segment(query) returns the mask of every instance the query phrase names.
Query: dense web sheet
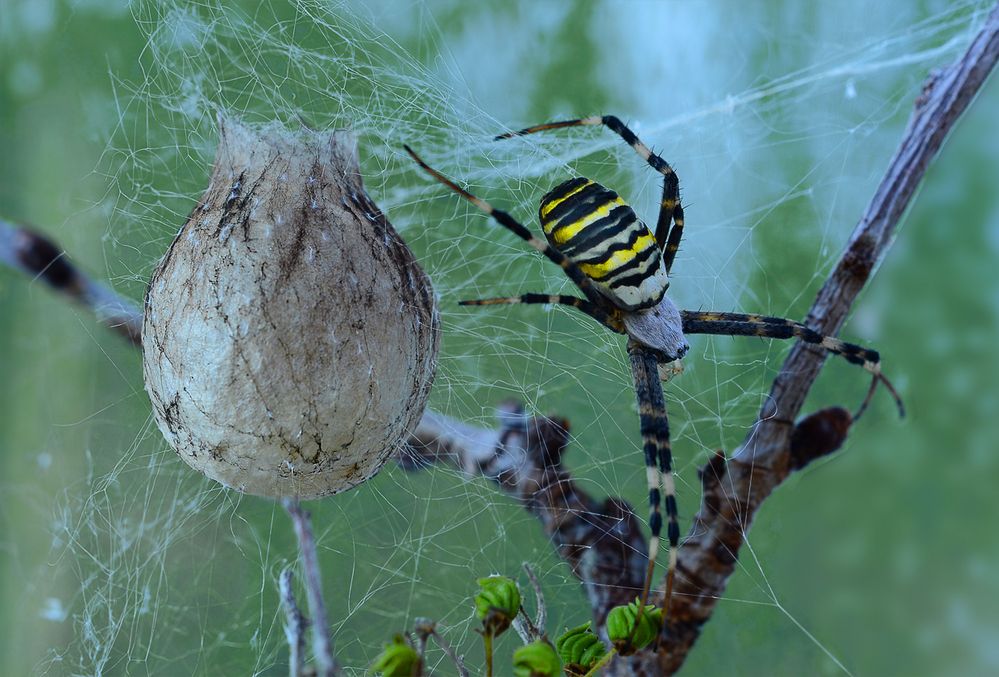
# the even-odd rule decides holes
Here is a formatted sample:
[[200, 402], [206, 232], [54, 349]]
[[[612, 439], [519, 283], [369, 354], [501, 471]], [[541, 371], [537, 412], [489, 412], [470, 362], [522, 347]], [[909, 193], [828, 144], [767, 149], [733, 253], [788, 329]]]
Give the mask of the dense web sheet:
[[[866, 3], [750, 10], [736, 18], [709, 7], [637, 5], [627, 13], [610, 4], [572, 13], [568, 5], [527, 3], [496, 13], [449, 4], [266, 3], [252, 11], [223, 8], [212, 2], [137, 2], [128, 11], [144, 46], [135, 71], [110, 70], [108, 104], [88, 125], [106, 144], [94, 173], [104, 188], [81, 213], [89, 220], [107, 219], [103, 274], [119, 292], [139, 300], [151, 270], [204, 188], [215, 144], [217, 114], [317, 128], [350, 126], [359, 137], [367, 190], [415, 251], [439, 294], [444, 345], [430, 407], [471, 424], [494, 428], [494, 408], [506, 399], [569, 418], [573, 437], [568, 464], [593, 495], [620, 495], [644, 512], [644, 472], [624, 341], [570, 310], [536, 307], [458, 308], [461, 299], [529, 292], [574, 292], [559, 270], [415, 169], [400, 149], [409, 142], [433, 165], [537, 230], [537, 201], [552, 185], [579, 173], [616, 188], [647, 221], [655, 218], [660, 179], [613, 134], [597, 129], [563, 131], [495, 143], [494, 134], [549, 119], [596, 113], [617, 113], [677, 169], [688, 218], [670, 292], [682, 308], [760, 312], [800, 319], [881, 175], [927, 70], [950, 61], [968, 41], [987, 3], [970, 2], [872, 8]], [[97, 364], [131, 387], [117, 401], [86, 385], [81, 420], [66, 423], [33, 453], [44, 467], [62, 440], [81, 432], [95, 440], [54, 498], [29, 484], [10, 491], [51, 542], [43, 562], [18, 556], [22, 598], [44, 649], [25, 664], [47, 674], [284, 674], [286, 653], [277, 596], [277, 574], [296, 554], [293, 533], [278, 505], [229, 492], [195, 475], [164, 447], [126, 352], [113, 352]], [[469, 602], [476, 576], [497, 572], [515, 575], [524, 560], [541, 572], [554, 634], [589, 617], [583, 594], [529, 515], [489, 485], [442, 467], [412, 475], [391, 466], [356, 491], [312, 505], [339, 659], [361, 673], [386, 640], [421, 616], [433, 617], [473, 666], [480, 658]], [[797, 513], [784, 520], [778, 501], [749, 536], [738, 577], [703, 642], [718, 648], [692, 660], [706, 672], [756, 660], [762, 674], [779, 664], [787, 671], [876, 672], [892, 654], [871, 658], [864, 637], [836, 624], [863, 605], [840, 576], [835, 622], [819, 607], [828, 601], [795, 571], [794, 549], [803, 567], [852, 568], [848, 547], [834, 547], [829, 538], [864, 540], [843, 523], [864, 514], [863, 505], [839, 512], [831, 502], [856, 469], [813, 473], [818, 537]], [[747, 433], [788, 345], [780, 342], [698, 337], [684, 362], [685, 372], [667, 384], [683, 531], [700, 499], [696, 470], [715, 449], [731, 450]], [[907, 353], [894, 352], [881, 318], [892, 300], [874, 291], [842, 336], [884, 351], [885, 368], [905, 391]], [[831, 362], [815, 393], [815, 403], [855, 406], [869, 382], [861, 370]], [[872, 429], [896, 426], [890, 400], [880, 399], [850, 443], [861, 448]], [[106, 339], [80, 331], [81, 350], [58, 356], [70, 363], [84, 350], [99, 352]], [[35, 366], [34, 378], [52, 388], [56, 366]], [[799, 495], [786, 501], [793, 513], [810, 500]], [[852, 12], [869, 16], [855, 26], [840, 21]]]

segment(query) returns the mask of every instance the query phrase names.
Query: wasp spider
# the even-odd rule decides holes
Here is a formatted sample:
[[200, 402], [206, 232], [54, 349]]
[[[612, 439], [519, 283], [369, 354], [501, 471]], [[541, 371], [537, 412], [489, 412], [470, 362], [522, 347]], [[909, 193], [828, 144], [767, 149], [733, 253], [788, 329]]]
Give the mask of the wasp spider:
[[463, 189], [426, 164], [408, 145], [404, 149], [429, 175], [469, 201], [562, 268], [585, 297], [531, 293], [518, 296], [465, 301], [461, 305], [528, 304], [561, 304], [576, 308], [614, 332], [628, 335], [648, 479], [651, 535], [646, 579], [641, 600], [643, 609], [649, 593], [662, 528], [661, 501], [665, 504], [669, 558], [664, 604], [667, 612], [679, 546], [679, 530], [667, 412], [661, 388], [649, 388], [640, 354], [650, 352], [661, 365], [680, 359], [689, 349], [684, 334], [742, 335], [784, 339], [795, 338], [823, 347], [872, 373], [871, 386], [857, 416], [865, 409], [878, 382], [885, 383], [901, 410], [902, 404], [894, 388], [881, 373], [879, 353], [819, 333], [802, 324], [782, 318], [726, 312], [680, 311], [666, 295], [670, 282], [668, 277], [683, 234], [684, 212], [680, 203], [678, 178], [670, 165], [646, 146], [615, 116], [595, 116], [544, 124], [497, 136], [498, 140], [564, 127], [603, 125], [617, 134], [664, 178], [661, 204], [654, 233], [616, 193], [587, 178], [573, 178], [558, 185], [540, 199], [539, 218], [547, 243], [533, 236], [530, 231], [513, 217]]

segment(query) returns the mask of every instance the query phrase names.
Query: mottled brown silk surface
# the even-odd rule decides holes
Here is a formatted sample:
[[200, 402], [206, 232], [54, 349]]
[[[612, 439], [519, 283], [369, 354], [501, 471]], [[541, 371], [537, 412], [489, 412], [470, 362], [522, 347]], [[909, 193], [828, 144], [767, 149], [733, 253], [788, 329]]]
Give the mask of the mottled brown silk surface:
[[438, 341], [438, 319], [430, 283], [390, 224], [364, 193], [352, 138], [344, 133], [289, 133], [276, 128], [257, 130], [224, 119], [214, 170], [207, 190], [155, 272], [147, 294], [143, 341], [145, 382], [160, 429], [186, 463], [223, 484], [248, 493], [277, 497], [317, 498], [351, 488], [377, 472], [422, 413], [433, 378]]

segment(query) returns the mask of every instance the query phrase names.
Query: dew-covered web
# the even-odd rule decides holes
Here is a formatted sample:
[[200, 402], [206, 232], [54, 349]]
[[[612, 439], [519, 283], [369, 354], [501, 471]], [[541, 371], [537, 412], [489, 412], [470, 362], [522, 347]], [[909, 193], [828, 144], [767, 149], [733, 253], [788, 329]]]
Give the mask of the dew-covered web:
[[[461, 3], [264, 3], [247, 11], [211, 2], [136, 2], [130, 10], [146, 44], [134, 72], [110, 72], [113, 116], [91, 124], [108, 142], [97, 169], [107, 191], [90, 213], [108, 220], [104, 274], [118, 291], [134, 299], [206, 184], [220, 112], [259, 124], [277, 119], [290, 127], [351, 127], [358, 137], [367, 190], [415, 252], [439, 295], [444, 341], [430, 408], [471, 424], [494, 428], [496, 405], [513, 398], [531, 412], [559, 414], [571, 421], [570, 469], [594, 496], [623, 496], [645, 521], [645, 472], [624, 342], [573, 311], [540, 307], [458, 308], [458, 300], [535, 291], [574, 292], [559, 270], [416, 169], [400, 149], [408, 142], [431, 164], [536, 229], [537, 200], [552, 185], [580, 173], [617, 189], [648, 221], [654, 221], [661, 180], [614, 135], [601, 129], [570, 130], [496, 143], [494, 134], [545, 120], [603, 112], [617, 114], [677, 169], [688, 223], [669, 292], [683, 308], [758, 312], [800, 319], [881, 176], [927, 69], [947, 63], [966, 45], [985, 3], [844, 3], [731, 11], [704, 5], [574, 6], [526, 2], [501, 10], [472, 9]], [[151, 418], [135, 421], [95, 396], [92, 417], [129, 431], [130, 444], [91, 450], [86, 475], [67, 485], [54, 503], [39, 501], [37, 518], [53, 537], [46, 564], [25, 574], [51, 640], [35, 666], [48, 674], [284, 674], [287, 652], [277, 597], [276, 575], [298, 552], [285, 513], [271, 502], [230, 492], [195, 474], [167, 449]], [[388, 639], [420, 616], [430, 616], [473, 665], [481, 659], [469, 605], [476, 577], [496, 572], [516, 575], [525, 560], [541, 574], [554, 633], [587, 620], [590, 610], [578, 584], [529, 514], [490, 484], [444, 466], [409, 474], [390, 463], [378, 477], [351, 492], [312, 505], [338, 657], [360, 674]], [[704, 672], [741, 665], [740, 655], [767, 645], [798, 656], [792, 666], [850, 674], [856, 661], [847, 635], [821, 620], [822, 593], [798, 596], [789, 553], [801, 534], [779, 528], [782, 506], [775, 505], [748, 536], [738, 575], [692, 660]], [[696, 470], [715, 449], [734, 450], [752, 424], [789, 345], [757, 340], [695, 337], [682, 375], [667, 384], [683, 531], [701, 498]], [[858, 369], [831, 361], [814, 394], [815, 403], [856, 406], [868, 382]], [[883, 350], [880, 311], [889, 300], [876, 294], [859, 305], [843, 336]], [[882, 426], [892, 419], [890, 402], [878, 400], [871, 416]], [[115, 359], [106, 364], [125, 379], [138, 373]], [[822, 487], [821, 469], [805, 480]], [[130, 400], [145, 398], [136, 382]]]

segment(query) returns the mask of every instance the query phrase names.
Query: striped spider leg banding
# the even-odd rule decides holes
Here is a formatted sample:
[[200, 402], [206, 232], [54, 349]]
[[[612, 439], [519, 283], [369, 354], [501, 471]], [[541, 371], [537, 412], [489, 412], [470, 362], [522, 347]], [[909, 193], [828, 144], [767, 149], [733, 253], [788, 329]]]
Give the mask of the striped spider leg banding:
[[538, 305], [561, 305], [573, 307], [587, 315], [615, 333], [626, 334], [625, 329], [619, 314], [612, 314], [603, 308], [583, 299], [568, 295], [529, 293], [518, 296], [459, 301], [459, 305], [464, 306], [510, 305], [515, 304]]
[[522, 239], [564, 270], [566, 274], [579, 288], [591, 303], [600, 305], [601, 296], [591, 281], [574, 262], [548, 244], [533, 236], [528, 229], [506, 212], [494, 208], [487, 202], [471, 194], [425, 163], [409, 146], [405, 144], [404, 149], [421, 168], [436, 180], [473, 204], [482, 211], [493, 218], [500, 224]]
[[866, 411], [878, 383], [882, 383], [894, 398], [900, 417], [905, 415], [904, 405], [898, 392], [881, 371], [879, 352], [821, 334], [801, 323], [782, 318], [752, 314], [706, 311], [681, 311], [683, 331], [688, 334], [706, 334], [736, 336], [753, 336], [782, 339], [797, 338], [807, 343], [821, 347], [853, 364], [859, 365], [872, 374], [872, 383], [864, 400], [854, 416], [855, 421]]
[[582, 118], [538, 125], [499, 135], [495, 139], [499, 140], [532, 134], [537, 132], [570, 127], [603, 125], [617, 134], [629, 145], [654, 169], [663, 175], [663, 190], [655, 233], [655, 238], [662, 253], [664, 269], [667, 274], [671, 271], [674, 259], [681, 241], [684, 224], [684, 212], [680, 202], [679, 181], [675, 172], [666, 161], [647, 146], [616, 116], [608, 115]]
[[667, 408], [659, 376], [658, 361], [655, 354], [636, 342], [630, 340], [628, 348], [639, 410], [640, 428], [648, 480], [651, 533], [648, 566], [639, 609], [644, 610], [652, 585], [655, 561], [660, 545], [662, 524], [661, 503], [665, 506], [669, 555], [663, 610], [664, 626], [668, 613], [677, 562], [680, 532], [674, 479], [672, 473], [672, 458]]

